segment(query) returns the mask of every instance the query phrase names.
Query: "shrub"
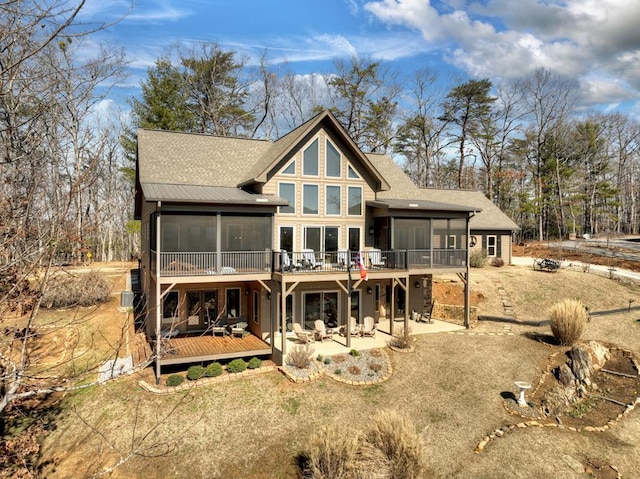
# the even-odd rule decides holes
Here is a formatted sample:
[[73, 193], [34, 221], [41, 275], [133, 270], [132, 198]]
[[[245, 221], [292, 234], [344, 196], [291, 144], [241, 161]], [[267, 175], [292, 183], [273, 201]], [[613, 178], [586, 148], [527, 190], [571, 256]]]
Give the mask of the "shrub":
[[286, 364], [290, 366], [295, 367], [299, 369], [305, 369], [309, 367], [311, 363], [311, 359], [314, 352], [313, 348], [308, 343], [303, 345], [294, 345], [286, 357]]
[[353, 366], [349, 366], [348, 369], [349, 374], [357, 376], [361, 374], [361, 368], [355, 365], [351, 365]]
[[410, 329], [406, 329], [406, 334], [404, 328], [400, 328], [398, 332], [394, 334], [389, 343], [390, 346], [400, 349], [407, 349], [411, 347], [410, 340], [411, 336], [410, 335]]
[[378, 372], [382, 370], [382, 365], [378, 363], [370, 363], [369, 365], [369, 369], [374, 372]]
[[169, 376], [168, 376], [166, 380], [166, 385], [172, 387], [177, 386], [183, 383], [185, 378], [181, 375], [177, 374], [173, 374]]
[[498, 257], [494, 258], [493, 259], [491, 263], [493, 267], [503, 267], [505, 263], [503, 259]]
[[93, 271], [88, 273], [75, 276], [54, 276], [45, 292], [42, 300], [42, 304], [49, 308], [60, 308], [76, 306], [91, 306], [105, 302], [109, 299], [111, 288], [109, 284], [98, 271]]
[[343, 369], [338, 368], [336, 370], [335, 368], [334, 374], [339, 375], [341, 375], [343, 371], [341, 370]]
[[485, 249], [478, 251], [472, 251], [469, 258], [469, 263], [470, 267], [477, 268], [481, 268], [485, 266], [487, 261], [487, 254]]
[[245, 370], [247, 366], [247, 364], [243, 359], [239, 358], [231, 361], [227, 366], [227, 368], [228, 372], [233, 373], [239, 373]]
[[204, 375], [206, 377], [216, 377], [222, 375], [223, 371], [222, 365], [217, 362], [215, 362], [210, 364], [205, 368]]
[[346, 355], [344, 354], [339, 354], [334, 356], [333, 357], [333, 361], [337, 363], [342, 363], [346, 361], [347, 359]]
[[552, 305], [549, 311], [550, 315], [550, 322], [552, 333], [561, 345], [571, 346], [577, 342], [583, 331], [588, 318], [588, 311], [580, 300], [566, 299]]
[[376, 417], [370, 430], [365, 433], [365, 439], [372, 447], [382, 452], [383, 456], [387, 458], [389, 469], [389, 477], [401, 477], [405, 479], [416, 479], [422, 477], [426, 471], [427, 463], [424, 442], [411, 423], [404, 417], [393, 411], [382, 411]]
[[349, 479], [357, 477], [357, 463], [360, 435], [347, 432], [336, 426], [324, 426], [310, 437], [307, 447], [307, 451], [299, 456], [303, 477], [310, 479]]
[[199, 379], [203, 377], [205, 372], [205, 368], [203, 366], [199, 365], [194, 365], [190, 367], [189, 367], [187, 371], [187, 378], [190, 380], [195, 380]]
[[322, 354], [318, 354], [316, 359], [318, 360], [316, 361], [322, 362], [323, 358]]
[[369, 354], [370, 354], [371, 357], [381, 357], [383, 353], [381, 349], [377, 348], [370, 350]]
[[250, 359], [247, 365], [248, 368], [251, 369], [257, 369], [261, 367], [262, 363], [262, 362], [259, 358], [255, 357], [254, 357]]
[[329, 365], [332, 363], [332, 358], [330, 357], [325, 357], [324, 360], [324, 364]]
[[355, 349], [351, 349], [349, 353], [351, 356], [356, 357], [360, 356], [360, 352], [359, 351]]

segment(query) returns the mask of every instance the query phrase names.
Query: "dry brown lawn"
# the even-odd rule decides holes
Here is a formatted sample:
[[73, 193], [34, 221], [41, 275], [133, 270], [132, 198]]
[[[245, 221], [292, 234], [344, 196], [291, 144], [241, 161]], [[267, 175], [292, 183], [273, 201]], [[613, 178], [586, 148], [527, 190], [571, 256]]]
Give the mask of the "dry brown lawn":
[[[471, 272], [472, 289], [481, 299], [478, 306], [482, 315], [503, 316], [503, 306], [497, 292], [500, 284], [510, 296], [518, 323], [482, 321], [471, 334], [432, 334], [418, 336], [413, 354], [390, 353], [395, 371], [387, 382], [371, 386], [349, 386], [324, 377], [310, 383], [294, 384], [275, 372], [194, 389], [183, 395], [155, 396], [137, 387], [137, 377], [130, 377], [65, 398], [55, 429], [46, 437], [42, 451], [43, 475], [50, 478], [87, 477], [136, 451], [135, 455], [107, 477], [120, 478], [141, 478], [198, 477], [236, 479], [297, 478], [295, 458], [320, 425], [341, 423], [354, 432], [364, 429], [378, 409], [393, 409], [410, 418], [422, 433], [428, 449], [431, 478], [509, 478], [608, 477], [575, 472], [578, 462], [613, 464], [624, 478], [636, 477], [640, 468], [640, 411], [633, 412], [608, 431], [600, 433], [573, 432], [551, 428], [517, 429], [489, 443], [480, 455], [473, 451], [485, 435], [502, 426], [522, 421], [506, 412], [501, 393], [514, 390], [514, 380], [538, 381], [546, 360], [557, 348], [534, 338], [536, 334], [549, 334], [549, 328], [526, 324], [547, 320], [546, 309], [559, 298], [579, 298], [595, 313], [582, 338], [606, 341], [631, 350], [640, 358], [640, 299], [637, 286], [623, 284], [598, 276], [562, 270], [554, 274], [536, 272], [524, 267], [507, 266], [503, 268], [488, 267]], [[629, 298], [634, 298], [636, 307], [627, 312]]]

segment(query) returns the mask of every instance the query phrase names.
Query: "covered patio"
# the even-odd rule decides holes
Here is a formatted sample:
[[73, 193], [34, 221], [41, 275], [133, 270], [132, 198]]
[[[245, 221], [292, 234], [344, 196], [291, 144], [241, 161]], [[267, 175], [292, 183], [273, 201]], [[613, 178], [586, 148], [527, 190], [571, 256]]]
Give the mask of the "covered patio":
[[[347, 347], [346, 342], [346, 337], [339, 335], [336, 331], [331, 340], [317, 341], [310, 343], [313, 348], [315, 354], [320, 354], [324, 356], [344, 353], [348, 353], [351, 349], [362, 350], [366, 350], [386, 347], [392, 336], [386, 332], [390, 330], [389, 319], [382, 320], [378, 323], [375, 336], [371, 337], [351, 336], [351, 347]], [[439, 320], [434, 319], [432, 323], [417, 323], [413, 321], [409, 321], [410, 331], [410, 335], [429, 334], [465, 330], [465, 327]], [[290, 352], [292, 347], [300, 343], [294, 334], [290, 333], [287, 336], [287, 352]], [[399, 331], [403, 324], [404, 318], [397, 318], [394, 325], [394, 331]], [[276, 347], [280, 344], [280, 338], [278, 334], [275, 341]]]

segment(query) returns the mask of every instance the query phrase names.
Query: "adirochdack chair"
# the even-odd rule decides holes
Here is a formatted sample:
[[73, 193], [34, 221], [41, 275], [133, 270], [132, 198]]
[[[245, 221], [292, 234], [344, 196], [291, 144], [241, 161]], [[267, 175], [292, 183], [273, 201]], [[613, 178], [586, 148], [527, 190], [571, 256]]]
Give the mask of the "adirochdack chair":
[[365, 336], [374, 337], [376, 333], [376, 326], [374, 318], [370, 316], [364, 317], [364, 321], [361, 332], [362, 336]]
[[302, 343], [306, 344], [314, 341], [314, 331], [304, 330], [300, 324], [293, 322], [293, 330], [296, 335], [297, 339]]
[[314, 321], [314, 331], [315, 339], [320, 341], [324, 341], [325, 339], [332, 340], [333, 330], [329, 328], [327, 328], [323, 320], [319, 319]]

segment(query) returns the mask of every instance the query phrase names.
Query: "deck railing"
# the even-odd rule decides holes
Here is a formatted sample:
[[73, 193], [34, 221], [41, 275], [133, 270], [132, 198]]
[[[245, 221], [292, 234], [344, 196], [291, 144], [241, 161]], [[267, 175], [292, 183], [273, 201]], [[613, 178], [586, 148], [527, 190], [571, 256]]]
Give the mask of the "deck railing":
[[[227, 275], [243, 273], [272, 272], [272, 250], [261, 251], [223, 252], [161, 252], [160, 257], [160, 275], [165, 276], [193, 276], [222, 274]], [[156, 253], [151, 250], [151, 265], [152, 271], [156, 271]]]
[[[402, 270], [422, 268], [455, 268], [465, 266], [466, 250], [448, 249], [399, 250], [386, 250], [368, 249], [360, 252], [343, 250], [329, 252], [305, 250], [293, 252], [271, 251], [213, 252], [164, 252], [160, 254], [160, 275], [165, 276], [188, 276], [229, 275], [247, 273], [269, 273], [273, 271], [295, 274], [307, 274], [317, 272], [343, 272], [350, 269], [357, 270], [362, 263], [367, 270], [375, 271], [382, 270]], [[151, 271], [156, 271], [156, 254], [151, 250]]]

